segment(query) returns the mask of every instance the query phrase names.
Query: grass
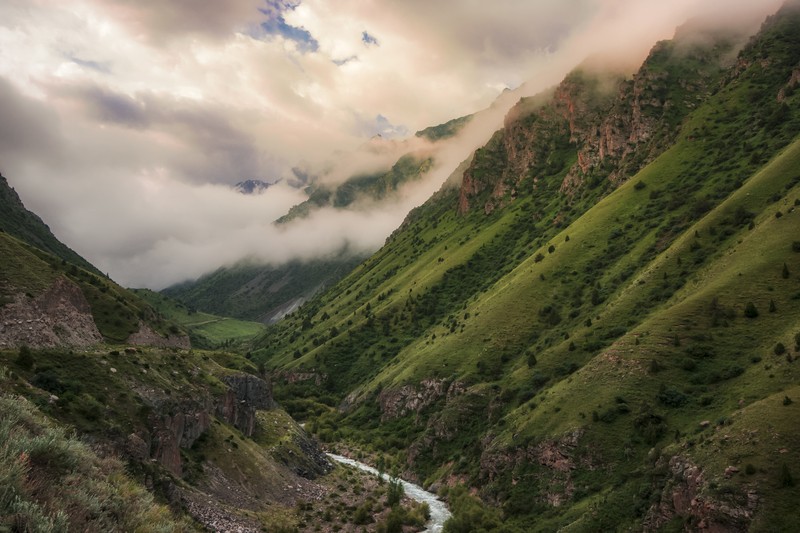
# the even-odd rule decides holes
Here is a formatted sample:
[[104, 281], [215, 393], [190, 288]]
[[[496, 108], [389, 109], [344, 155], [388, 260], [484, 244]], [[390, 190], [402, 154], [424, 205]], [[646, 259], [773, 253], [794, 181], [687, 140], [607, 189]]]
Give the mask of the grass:
[[194, 347], [210, 349], [238, 346], [263, 332], [265, 326], [261, 323], [247, 321], [200, 312], [190, 309], [185, 305], [164, 295], [145, 289], [133, 289], [132, 292], [147, 302], [162, 315], [168, 319], [178, 324], [189, 332]]
[[[2, 394], [0, 398], [0, 519], [0, 528], [16, 531], [53, 531], [80, 530], [173, 532], [196, 530], [189, 522], [175, 517], [166, 506], [155, 503], [152, 495], [128, 476], [122, 463], [116, 459], [99, 457], [89, 447], [43, 415], [35, 406], [22, 397]], [[7, 371], [3, 368], [3, 381], [8, 379]]]
[[[528, 525], [535, 514], [537, 529], [596, 530], [640, 526], [666, 484], [673, 483], [662, 470], [668, 454], [697, 449], [706, 419], [713, 429], [738, 412], [797, 385], [796, 354], [775, 354], [775, 345], [791, 346], [800, 320], [800, 254], [794, 251], [800, 210], [800, 117], [777, 113], [774, 97], [786, 82], [794, 64], [782, 52], [798, 49], [795, 15], [779, 20], [742, 52], [756, 66], [725, 78], [718, 89], [698, 98], [677, 84], [664, 87], [672, 105], [661, 118], [665, 129], [604, 175], [638, 171], [618, 187], [610, 187], [597, 169], [568, 197], [559, 188], [575, 159], [562, 144], [557, 117], [546, 110], [519, 117], [477, 153], [470, 168], [484, 189], [470, 196], [471, 211], [458, 215], [458, 192], [447, 188], [415, 211], [381, 249], [337, 285], [264, 334], [254, 355], [272, 368], [310, 379], [276, 383], [276, 393], [324, 439], [351, 442], [410, 466], [422, 480], [462, 479], [487, 501], [499, 502], [510, 527]], [[392, 420], [380, 406], [387, 396], [409, 390], [424, 398], [430, 380], [462, 384], [463, 395], [433, 394], [422, 407]], [[536, 167], [526, 179], [512, 175], [506, 142], [553, 156], [549, 166]], [[648, 60], [653, 71], [673, 73], [681, 79], [698, 70], [699, 55], [663, 58], [677, 49], [666, 45]], [[571, 466], [562, 472], [534, 460], [537, 452], [555, 446]], [[776, 518], [782, 499], [770, 489], [759, 488], [777, 507], [764, 506], [758, 528]], [[768, 423], [781, 438], [793, 434], [787, 415]], [[711, 468], [705, 489], [717, 501], [727, 501], [711, 487], [721, 474]], [[699, 74], [712, 87], [722, 71], [711, 69]], [[516, 197], [489, 195], [501, 185], [515, 189]], [[765, 66], [757, 61], [766, 51], [777, 60]], [[745, 316], [750, 302], [760, 311], [756, 318]], [[797, 94], [788, 93], [787, 107], [796, 106]], [[653, 159], [639, 170], [633, 163]], [[762, 441], [759, 454], [769, 453]]]

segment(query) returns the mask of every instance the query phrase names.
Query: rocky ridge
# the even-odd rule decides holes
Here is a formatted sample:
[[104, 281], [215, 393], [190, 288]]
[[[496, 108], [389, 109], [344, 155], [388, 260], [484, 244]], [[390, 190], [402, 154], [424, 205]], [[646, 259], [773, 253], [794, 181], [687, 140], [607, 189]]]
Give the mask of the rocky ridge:
[[[535, 191], [539, 179], [559, 173], [565, 161], [554, 156], [560, 149], [572, 154], [577, 159], [567, 170], [560, 186], [560, 193], [574, 196], [588, 181], [608, 180], [614, 187], [634, 174], [661, 153], [677, 135], [680, 121], [718, 84], [725, 66], [741, 37], [720, 33], [709, 36], [713, 44], [687, 37], [684, 41], [663, 41], [656, 44], [640, 69], [629, 79], [596, 73], [591, 67], [580, 68], [566, 77], [549, 96], [545, 93], [533, 98], [524, 98], [509, 112], [502, 129], [478, 152], [470, 167], [464, 172], [457, 211], [463, 215], [475, 204], [481, 205], [486, 215], [516, 199], [522, 181], [531, 180]], [[688, 63], [693, 67], [688, 71], [684, 68]]]

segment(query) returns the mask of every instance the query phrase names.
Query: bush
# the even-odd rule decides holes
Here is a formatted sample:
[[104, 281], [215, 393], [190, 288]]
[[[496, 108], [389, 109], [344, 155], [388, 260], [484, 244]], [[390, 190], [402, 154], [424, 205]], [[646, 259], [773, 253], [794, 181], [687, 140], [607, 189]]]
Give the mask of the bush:
[[786, 349], [784, 345], [780, 342], [778, 342], [775, 346], [773, 352], [774, 350], [775, 355], [783, 355], [786, 351]]
[[744, 316], [748, 318], [755, 318], [759, 316], [759, 313], [754, 303], [752, 302], [748, 302], [745, 307], [744, 312]]
[[31, 351], [27, 346], [24, 345], [20, 347], [18, 356], [16, 360], [16, 364], [21, 368], [25, 370], [31, 370], [35, 362], [33, 355]]
[[404, 488], [402, 482], [398, 479], [392, 479], [389, 483], [387, 494], [387, 498], [386, 503], [387, 507], [393, 507], [398, 506], [404, 495]]
[[784, 463], [781, 468], [780, 481], [782, 487], [790, 487], [794, 486], [794, 482], [793, 477], [787, 465]]
[[663, 388], [656, 397], [663, 404], [669, 407], [679, 407], [683, 405], [688, 401], [688, 397], [684, 394], [674, 389]]

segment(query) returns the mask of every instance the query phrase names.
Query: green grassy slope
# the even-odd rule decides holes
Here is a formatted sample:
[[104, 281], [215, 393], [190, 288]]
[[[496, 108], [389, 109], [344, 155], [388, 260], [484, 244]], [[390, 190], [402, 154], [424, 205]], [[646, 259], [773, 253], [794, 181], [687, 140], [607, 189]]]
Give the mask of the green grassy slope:
[[185, 305], [162, 294], [146, 289], [132, 289], [133, 293], [147, 302], [159, 313], [188, 331], [194, 347], [208, 349], [237, 346], [249, 340], [263, 332], [265, 326], [258, 322], [251, 322], [199, 312], [190, 309]]
[[[521, 180], [512, 197], [499, 198], [489, 216], [475, 210], [456, 215], [458, 191], [446, 189], [413, 213], [387, 245], [330, 290], [264, 336], [256, 355], [278, 370], [321, 379], [322, 387], [298, 379], [278, 385], [277, 392], [290, 410], [308, 418], [323, 439], [345, 439], [388, 456], [427, 482], [457, 479], [479, 489], [483, 500], [501, 507], [508, 526], [528, 530], [671, 529], [711, 522], [731, 528], [764, 530], [786, 518], [781, 514], [798, 491], [779, 477], [799, 461], [793, 446], [777, 447], [794, 439], [793, 406], [781, 403], [797, 385], [795, 334], [800, 333], [800, 155], [798, 100], [790, 80], [800, 51], [800, 12], [788, 9], [769, 21], [714, 90], [698, 95], [683, 118], [665, 114], [665, 124], [681, 126], [656, 158], [616, 189], [591, 176], [570, 196], [559, 190], [577, 148], [563, 141], [563, 130], [547, 128], [551, 158], [537, 170], [537, 180]], [[497, 179], [512, 162], [502, 146], [515, 129], [532, 142], [542, 141], [519, 126], [507, 127], [474, 156], [482, 179]], [[696, 487], [706, 508], [674, 507], [668, 494], [687, 490], [675, 464], [698, 464], [704, 478]], [[388, 400], [408, 398], [408, 387], [424, 400], [421, 407], [389, 413]], [[441, 380], [454, 394], [429, 394], [431, 380]], [[751, 439], [746, 454], [738, 442], [751, 432], [774, 437]], [[671, 64], [677, 74], [695, 69], [679, 61]], [[758, 506], [750, 510], [746, 492], [757, 494]], [[619, 169], [599, 167], [609, 176]]]

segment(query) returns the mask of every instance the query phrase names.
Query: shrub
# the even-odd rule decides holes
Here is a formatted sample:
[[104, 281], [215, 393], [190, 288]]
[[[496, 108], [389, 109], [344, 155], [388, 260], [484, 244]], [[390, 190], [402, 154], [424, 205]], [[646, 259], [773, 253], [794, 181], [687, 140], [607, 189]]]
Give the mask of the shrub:
[[790, 487], [794, 486], [794, 482], [793, 477], [786, 463], [784, 463], [781, 468], [780, 481], [782, 487]]
[[775, 346], [773, 352], [774, 350], [775, 355], [781, 355], [785, 353], [786, 349], [784, 345], [780, 342], [778, 342]]
[[759, 316], [759, 313], [754, 303], [752, 302], [748, 302], [745, 307], [744, 312], [744, 316], [748, 318], [755, 318]]
[[786, 263], [783, 264], [782, 273], [782, 278], [784, 279], [788, 279], [790, 275], [790, 273], [788, 267]]
[[35, 361], [31, 350], [26, 346], [24, 345], [20, 347], [18, 356], [16, 360], [16, 364], [21, 368], [25, 370], [32, 370]]
[[386, 503], [387, 507], [393, 507], [398, 506], [404, 495], [404, 488], [402, 482], [398, 479], [395, 478], [390, 481], [388, 486], [387, 497]]
[[663, 388], [657, 395], [657, 399], [663, 404], [669, 407], [679, 407], [683, 405], [688, 401], [688, 397], [684, 394], [674, 389]]

